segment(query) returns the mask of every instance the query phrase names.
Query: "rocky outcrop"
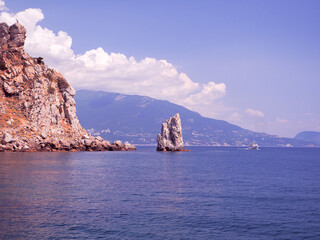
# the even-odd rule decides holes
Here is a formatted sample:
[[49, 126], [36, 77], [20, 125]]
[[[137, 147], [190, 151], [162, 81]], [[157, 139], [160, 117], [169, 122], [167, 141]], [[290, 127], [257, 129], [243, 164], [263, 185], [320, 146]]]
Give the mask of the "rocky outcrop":
[[123, 144], [118, 141], [112, 144], [99, 137], [93, 137], [86, 132], [80, 124], [76, 115], [76, 104], [74, 99], [75, 91], [61, 74], [45, 65], [41, 57], [35, 58], [30, 57], [24, 50], [24, 44], [26, 36], [26, 29], [18, 22], [10, 27], [5, 23], [0, 23], [0, 138], [0, 151], [57, 151], [61, 150], [72, 151], [136, 150], [132, 144]]
[[157, 141], [157, 151], [183, 151], [183, 139], [182, 134], [181, 121], [179, 113], [177, 113], [177, 114], [170, 118], [164, 123], [162, 125], [161, 132], [162, 133], [158, 134]]

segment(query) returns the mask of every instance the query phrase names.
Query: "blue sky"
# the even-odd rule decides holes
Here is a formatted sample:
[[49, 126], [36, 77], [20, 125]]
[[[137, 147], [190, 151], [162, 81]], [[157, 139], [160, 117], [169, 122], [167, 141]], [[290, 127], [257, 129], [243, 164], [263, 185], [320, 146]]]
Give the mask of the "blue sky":
[[[129, 71], [125, 76], [131, 76], [130, 81], [137, 81], [137, 86], [129, 87], [132, 91], [125, 89], [127, 82], [119, 82], [123, 89], [115, 86], [109, 90], [127, 93], [147, 95], [176, 102], [207, 116], [226, 120], [252, 130], [292, 137], [301, 130], [320, 130], [320, 98], [318, 93], [320, 88], [320, 1], [230, 1], [182, 1], [178, 0], [146, 1], [86, 1], [76, 0], [60, 1], [6, 0], [5, 4], [9, 13], [14, 14], [29, 8], [41, 9], [44, 19], [36, 23], [42, 27], [51, 30], [56, 34], [62, 30], [73, 40], [71, 48], [75, 56], [83, 54], [87, 51], [101, 47], [105, 53], [119, 53], [124, 55], [128, 61], [131, 56], [140, 63], [141, 73], [134, 75]], [[192, 82], [186, 84], [186, 95], [174, 91], [174, 87], [164, 80], [153, 77], [157, 74], [164, 74], [156, 68], [166, 68], [158, 61], [163, 59], [171, 64], [166, 71], [184, 73]], [[162, 94], [153, 93], [148, 89], [138, 88], [143, 85], [172, 88], [172, 96], [164, 90]], [[64, 74], [72, 77], [70, 70], [55, 64], [58, 60], [48, 56], [48, 61]], [[93, 88], [94, 83], [85, 85], [71, 79], [77, 89], [86, 87]], [[147, 57], [158, 60], [151, 66], [143, 60]], [[87, 63], [93, 57], [87, 55], [78, 59]], [[182, 76], [172, 79], [172, 84], [179, 84]], [[143, 72], [155, 71], [153, 75], [142, 76]], [[30, 47], [31, 54], [41, 54]], [[191, 88], [198, 88], [197, 92], [191, 92]], [[148, 77], [155, 85], [148, 84]], [[144, 82], [139, 82], [139, 78], [145, 78]], [[126, 69], [131, 68], [126, 62]], [[101, 72], [97, 78], [102, 79]], [[112, 74], [113, 80], [118, 77]], [[210, 90], [211, 94], [204, 94]]]

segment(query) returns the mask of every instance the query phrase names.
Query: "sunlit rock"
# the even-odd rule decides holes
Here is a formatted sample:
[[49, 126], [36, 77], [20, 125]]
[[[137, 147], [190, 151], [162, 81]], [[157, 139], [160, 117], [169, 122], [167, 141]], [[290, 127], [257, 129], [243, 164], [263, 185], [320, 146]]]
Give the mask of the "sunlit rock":
[[80, 124], [76, 114], [75, 91], [61, 74], [45, 65], [43, 61], [42, 57], [32, 58], [25, 52], [24, 47], [26, 36], [26, 29], [18, 22], [9, 27], [6, 23], [0, 23], [0, 132], [1, 140], [0, 151], [97, 151], [118, 150], [120, 151], [135, 150], [134, 146], [124, 145], [120, 142], [111, 144], [100, 137], [96, 138], [88, 134]]
[[170, 118], [164, 123], [162, 125], [161, 132], [162, 133], [158, 134], [157, 141], [157, 151], [183, 151], [183, 139], [182, 134], [181, 121], [179, 113], [177, 113], [177, 114]]

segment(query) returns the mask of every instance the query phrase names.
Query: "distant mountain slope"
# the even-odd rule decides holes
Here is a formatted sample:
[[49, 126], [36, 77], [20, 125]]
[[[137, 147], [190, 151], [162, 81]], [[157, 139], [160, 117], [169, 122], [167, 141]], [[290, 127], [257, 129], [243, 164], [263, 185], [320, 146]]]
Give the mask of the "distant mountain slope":
[[156, 137], [161, 128], [161, 123], [178, 112], [180, 113], [182, 122], [184, 142], [188, 145], [221, 145], [246, 146], [255, 140], [260, 146], [284, 146], [288, 144], [295, 146], [301, 146], [308, 145], [303, 141], [279, 137], [266, 134], [253, 132], [221, 120], [217, 120], [203, 117], [199, 114], [183, 107], [166, 101], [153, 99], [148, 97], [133, 95], [128, 95], [99, 91], [93, 91], [81, 90], [76, 93], [75, 99], [77, 104], [77, 114], [81, 124], [94, 135], [99, 135], [109, 140], [128, 139], [132, 142], [138, 144], [156, 144]]
[[298, 133], [295, 137], [295, 139], [300, 140], [312, 142], [320, 145], [320, 132], [312, 131], [305, 131]]

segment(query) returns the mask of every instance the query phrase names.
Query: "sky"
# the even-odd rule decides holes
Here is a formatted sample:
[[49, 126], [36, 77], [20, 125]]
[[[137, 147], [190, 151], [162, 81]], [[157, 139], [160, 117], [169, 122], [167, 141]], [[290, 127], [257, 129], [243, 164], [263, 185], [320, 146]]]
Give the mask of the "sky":
[[293, 137], [299, 132], [309, 130], [320, 131], [320, 0], [300, 0], [241, 0], [163, 0], [159, 1], [137, 0], [133, 1], [115, 0], [102, 1], [64, 0], [47, 1], [39, 0], [0, 0], [0, 22], [15, 23], [17, 18], [27, 29], [26, 51], [33, 57], [42, 56], [45, 63], [61, 72], [76, 90], [83, 89], [100, 90], [130, 94], [143, 95], [176, 103], [198, 112], [203, 116], [225, 120], [250, 130], [288, 137]]

